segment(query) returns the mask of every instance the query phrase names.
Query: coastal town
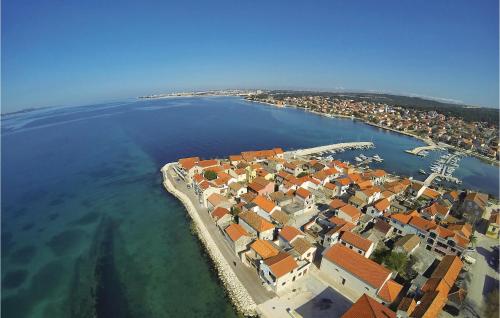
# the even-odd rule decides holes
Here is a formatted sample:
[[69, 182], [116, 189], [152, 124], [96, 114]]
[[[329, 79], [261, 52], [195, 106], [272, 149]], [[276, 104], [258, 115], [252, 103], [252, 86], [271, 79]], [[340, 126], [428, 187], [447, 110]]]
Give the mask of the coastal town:
[[348, 97], [334, 96], [323, 96], [312, 93], [300, 95], [288, 94], [272, 94], [268, 92], [259, 94], [251, 94], [245, 99], [275, 105], [279, 107], [292, 106], [302, 108], [314, 112], [327, 115], [358, 119], [375, 126], [403, 133], [421, 138], [432, 146], [439, 144], [443, 146], [460, 150], [489, 162], [498, 164], [500, 154], [499, 149], [498, 122], [492, 123], [473, 121], [467, 121], [460, 117], [447, 115], [435, 110], [425, 111], [409, 107], [397, 106], [379, 102], [374, 102], [367, 100], [354, 100]]
[[[165, 188], [182, 202], [193, 220], [193, 227], [207, 250], [233, 303], [240, 313], [248, 316], [287, 317], [488, 317], [488, 310], [498, 296], [494, 290], [498, 282], [498, 244], [500, 215], [497, 206], [483, 193], [436, 188], [424, 182], [390, 174], [383, 170], [349, 163], [323, 156], [314, 149], [287, 152], [280, 148], [266, 150], [246, 151], [225, 158], [207, 159], [197, 157], [183, 158], [162, 167]], [[364, 148], [367, 143], [357, 143]], [[340, 143], [337, 148], [348, 146]]]

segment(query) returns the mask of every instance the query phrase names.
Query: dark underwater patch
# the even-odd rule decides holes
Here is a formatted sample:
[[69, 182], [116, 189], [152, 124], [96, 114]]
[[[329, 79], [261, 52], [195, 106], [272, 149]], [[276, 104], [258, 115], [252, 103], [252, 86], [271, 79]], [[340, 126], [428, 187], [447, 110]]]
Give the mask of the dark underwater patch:
[[28, 272], [25, 270], [13, 270], [15, 271], [10, 271], [6, 273], [2, 280], [2, 288], [10, 289], [14, 289], [17, 288], [23, 284], [26, 279]]
[[59, 214], [57, 213], [51, 213], [48, 218], [49, 218], [50, 221], [52, 221], [58, 218], [59, 216]]
[[79, 244], [85, 233], [83, 230], [67, 230], [53, 236], [47, 243], [47, 244], [57, 256], [62, 256], [70, 251]]
[[24, 224], [22, 228], [22, 231], [26, 231], [30, 230], [34, 227], [35, 223], [31, 222]]
[[12, 237], [13, 237], [12, 233], [8, 232], [6, 232], [2, 230], [1, 239], [2, 256], [8, 254], [8, 253], [14, 245], [14, 243]]
[[94, 223], [99, 220], [101, 214], [96, 211], [92, 211], [85, 214], [75, 221], [74, 221], [69, 224], [76, 225], [86, 225]]
[[29, 246], [25, 246], [14, 251], [12, 253], [10, 256], [9, 261], [10, 261], [16, 264], [22, 264], [29, 263], [32, 259], [36, 253], [36, 249], [34, 246], [30, 245]]
[[49, 202], [49, 205], [52, 206], [56, 206], [61, 204], [64, 203], [64, 199], [61, 198], [63, 197], [59, 197], [59, 198], [54, 199]]

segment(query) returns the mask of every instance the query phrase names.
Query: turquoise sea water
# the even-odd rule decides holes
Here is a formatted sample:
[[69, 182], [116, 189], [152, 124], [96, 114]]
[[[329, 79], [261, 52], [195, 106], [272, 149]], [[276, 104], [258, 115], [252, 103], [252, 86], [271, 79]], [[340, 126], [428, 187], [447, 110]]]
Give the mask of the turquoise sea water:
[[[278, 146], [289, 149], [349, 141], [373, 141], [377, 148], [363, 153], [377, 153], [386, 160], [379, 166], [389, 171], [419, 177], [418, 168], [426, 169], [437, 153], [424, 159], [406, 154], [402, 150], [422, 145], [420, 141], [349, 120], [331, 119], [294, 109], [280, 109], [244, 101], [234, 97], [186, 98], [128, 102], [68, 108], [46, 109], [20, 114], [9, 115], [2, 118], [2, 317], [109, 317], [231, 317], [235, 315], [199, 243], [189, 230], [189, 219], [180, 203], [162, 189], [159, 170], [164, 163], [186, 156], [218, 157], [253, 149], [263, 149]], [[464, 186], [498, 194], [498, 169], [467, 157], [455, 174], [464, 180]], [[358, 152], [345, 152], [338, 157], [351, 160]]]

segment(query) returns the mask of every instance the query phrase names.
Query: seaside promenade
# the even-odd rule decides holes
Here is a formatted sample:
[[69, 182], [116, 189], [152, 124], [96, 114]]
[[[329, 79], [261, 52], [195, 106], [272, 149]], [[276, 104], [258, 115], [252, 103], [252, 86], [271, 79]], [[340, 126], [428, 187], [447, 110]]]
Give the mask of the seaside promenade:
[[249, 315], [256, 315], [257, 305], [266, 301], [276, 296], [264, 287], [253, 271], [249, 267], [245, 266], [233, 251], [210, 217], [206, 208], [201, 206], [197, 198], [192, 190], [188, 189], [185, 182], [177, 179], [174, 175], [173, 168], [174, 163], [168, 163], [161, 170], [163, 177], [163, 184], [167, 191], [174, 195], [182, 202], [193, 221], [197, 230], [197, 234], [204, 245], [214, 263], [218, 273], [233, 303], [242, 314]]

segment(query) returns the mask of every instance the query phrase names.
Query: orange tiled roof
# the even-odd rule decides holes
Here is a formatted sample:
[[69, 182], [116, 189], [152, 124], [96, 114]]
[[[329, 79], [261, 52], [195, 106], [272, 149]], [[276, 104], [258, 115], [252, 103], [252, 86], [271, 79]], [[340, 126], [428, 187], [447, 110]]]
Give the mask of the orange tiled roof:
[[356, 219], [360, 217], [361, 213], [357, 208], [349, 204], [347, 204], [339, 208], [339, 210], [346, 214], [350, 216], [351, 218]]
[[364, 238], [357, 234], [347, 231], [342, 234], [341, 239], [343, 241], [360, 249], [364, 251], [365, 253], [373, 244], [373, 242], [365, 238]]
[[253, 212], [244, 212], [240, 214], [239, 215], [239, 219], [244, 221], [246, 223], [256, 231], [258, 232], [262, 232], [273, 229], [275, 228], [273, 224], [268, 221], [257, 214]]
[[426, 188], [422, 194], [422, 195], [432, 199], [436, 199], [442, 194], [437, 191], [433, 189], [429, 188]]
[[214, 159], [212, 160], [207, 160], [199, 161], [196, 165], [200, 167], [205, 168], [218, 165], [218, 161]]
[[301, 231], [294, 227], [290, 226], [284, 226], [280, 232], [279, 231], [279, 236], [280, 236], [286, 240], [286, 241], [290, 242], [292, 241], [298, 236], [304, 235]]
[[340, 318], [396, 318], [396, 314], [388, 308], [384, 306], [369, 296], [364, 293]]
[[270, 257], [275, 256], [279, 253], [279, 250], [274, 247], [270, 242], [265, 240], [257, 239], [250, 246], [250, 248], [254, 250], [262, 259], [266, 259]]
[[226, 209], [221, 207], [218, 207], [214, 209], [211, 214], [212, 214], [212, 217], [218, 220], [219, 219], [223, 217], [224, 215], [229, 214], [229, 210]]
[[384, 199], [379, 200], [374, 204], [375, 208], [379, 211], [383, 211], [387, 209], [390, 205], [390, 203], [388, 199], [384, 198]]
[[190, 170], [191, 168], [195, 166], [195, 164], [201, 159], [198, 157], [189, 157], [191, 158], [187, 158], [179, 159], [178, 162], [181, 167], [186, 170]]
[[306, 198], [311, 195], [311, 192], [301, 187], [300, 187], [296, 190], [296, 194], [300, 197], [305, 199]]
[[435, 227], [436, 225], [436, 223], [432, 221], [427, 220], [419, 216], [415, 216], [410, 219], [409, 224], [418, 229], [425, 231], [427, 231]]
[[342, 207], [346, 205], [347, 204], [343, 201], [339, 199], [334, 199], [329, 203], [329, 207], [333, 209], [337, 209]]
[[388, 303], [390, 303], [394, 302], [401, 291], [403, 287], [403, 286], [395, 282], [394, 280], [390, 279], [384, 285], [380, 290], [378, 293], [378, 296]]
[[335, 244], [325, 252], [323, 257], [329, 261], [337, 265], [374, 288], [378, 289], [383, 285], [390, 275], [391, 271], [369, 259], [340, 244]]
[[257, 195], [253, 201], [252, 202], [254, 203], [267, 213], [271, 213], [271, 211], [277, 206], [272, 201], [268, 199], [261, 195]]
[[225, 230], [225, 231], [231, 239], [232, 241], [236, 241], [243, 236], [248, 236], [248, 234], [241, 225], [237, 224], [230, 224]]
[[277, 255], [272, 257], [265, 260], [264, 261], [265, 264], [268, 265], [272, 272], [277, 278], [281, 277], [290, 272], [294, 269], [298, 267], [298, 265], [291, 254], [281, 252]]

